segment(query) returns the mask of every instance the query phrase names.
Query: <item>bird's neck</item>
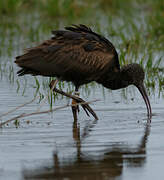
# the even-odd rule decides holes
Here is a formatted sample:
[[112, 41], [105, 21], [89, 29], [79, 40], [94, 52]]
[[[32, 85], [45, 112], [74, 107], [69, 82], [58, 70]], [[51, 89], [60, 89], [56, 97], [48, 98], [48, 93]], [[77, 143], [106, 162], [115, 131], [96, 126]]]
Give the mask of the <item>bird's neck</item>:
[[105, 87], [110, 89], [115, 90], [127, 87], [127, 86], [131, 84], [127, 81], [125, 73], [121, 70], [119, 71], [114, 73], [110, 73], [108, 74], [98, 82], [100, 83]]

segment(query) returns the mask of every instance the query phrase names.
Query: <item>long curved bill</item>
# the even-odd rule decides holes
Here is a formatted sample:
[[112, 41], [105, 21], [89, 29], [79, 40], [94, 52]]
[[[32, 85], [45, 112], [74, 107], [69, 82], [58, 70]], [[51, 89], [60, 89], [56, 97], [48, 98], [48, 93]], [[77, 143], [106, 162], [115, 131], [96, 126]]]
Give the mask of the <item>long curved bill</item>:
[[150, 119], [152, 116], [152, 112], [150, 102], [146, 92], [145, 88], [143, 84], [142, 84], [138, 86], [137, 87], [140, 92], [141, 93], [146, 105], [147, 109], [147, 115]]

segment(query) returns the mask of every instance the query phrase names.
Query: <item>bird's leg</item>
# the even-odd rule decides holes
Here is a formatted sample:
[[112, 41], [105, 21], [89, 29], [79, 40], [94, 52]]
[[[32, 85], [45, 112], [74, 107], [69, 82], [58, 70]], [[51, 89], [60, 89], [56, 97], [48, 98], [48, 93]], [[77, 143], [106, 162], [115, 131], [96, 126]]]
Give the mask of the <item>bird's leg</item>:
[[[78, 97], [64, 92], [60, 90], [55, 87], [51, 90], [53, 90], [55, 92], [65, 96], [73, 99], [78, 103], [85, 103], [80, 105], [82, 106], [82, 107], [85, 111], [88, 116], [89, 116], [89, 113], [91, 113], [95, 119], [99, 119], [98, 118], [96, 114], [92, 109], [83, 99]], [[54, 83], [57, 81], [53, 80], [52, 80], [50, 84], [50, 88], [52, 88]]]
[[[77, 101], [73, 99], [72, 98], [72, 103], [73, 107], [72, 105], [72, 111], [74, 119], [74, 121], [77, 121], [77, 110], [79, 113], [79, 106], [75, 104], [77, 104]], [[79, 97], [79, 93], [80, 94], [77, 90], [79, 89], [77, 87], [74, 94], [74, 95], [78, 97]]]

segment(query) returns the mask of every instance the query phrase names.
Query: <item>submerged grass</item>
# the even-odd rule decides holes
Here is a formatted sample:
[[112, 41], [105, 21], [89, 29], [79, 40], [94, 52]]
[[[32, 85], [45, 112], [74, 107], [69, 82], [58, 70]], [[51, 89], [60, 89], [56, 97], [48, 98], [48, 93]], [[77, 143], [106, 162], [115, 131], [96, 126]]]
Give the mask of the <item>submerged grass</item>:
[[[58, 29], [71, 24], [78, 24], [82, 23], [90, 26], [96, 31], [104, 35], [114, 44], [118, 52], [121, 66], [133, 62], [139, 63], [144, 67], [146, 74], [146, 85], [150, 92], [156, 91], [158, 88], [158, 96], [164, 96], [164, 66], [163, 62], [164, 28], [164, 4], [163, 0], [147, 0], [143, 2], [140, 0], [126, 0], [126, 4], [124, 0], [100, 0], [96, 1], [90, 0], [83, 1], [67, 0], [38, 0], [34, 1], [18, 0], [2, 0], [0, 3], [0, 15], [2, 16], [0, 30], [1, 35], [0, 40], [1, 44], [0, 49], [0, 73], [2, 78], [5, 72], [8, 76], [8, 81], [17, 84], [17, 91], [25, 95], [28, 82], [26, 78], [21, 83], [15, 76], [15, 67], [13, 64], [14, 57], [22, 53], [22, 49], [34, 46], [40, 42], [51, 37], [50, 33], [52, 29]], [[35, 77], [33, 87], [35, 91], [34, 95], [39, 94], [41, 102], [44, 98], [41, 88], [45, 91], [48, 96], [48, 100], [51, 107], [55, 100], [58, 97], [50, 92], [48, 85], [51, 79], [46, 79], [42, 80]], [[59, 88], [71, 93], [73, 92], [74, 88], [71, 83], [66, 84], [61, 81], [58, 85]], [[87, 96], [98, 86], [94, 83], [84, 86], [83, 93]], [[34, 9], [32, 14], [27, 13], [29, 8]]]
[[21, 0], [1, 0], [0, 3], [0, 13], [1, 15], [10, 14], [16, 12], [16, 10], [18, 10], [21, 6], [23, 1]]

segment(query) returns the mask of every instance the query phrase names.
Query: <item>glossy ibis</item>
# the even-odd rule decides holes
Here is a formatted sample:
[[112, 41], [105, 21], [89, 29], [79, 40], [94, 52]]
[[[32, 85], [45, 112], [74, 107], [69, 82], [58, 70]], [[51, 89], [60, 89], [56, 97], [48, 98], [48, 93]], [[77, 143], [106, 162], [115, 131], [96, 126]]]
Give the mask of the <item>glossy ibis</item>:
[[[130, 85], [135, 85], [139, 90], [142, 95], [144, 100], [146, 104], [148, 117], [152, 116], [151, 106], [143, 84], [144, 78], [144, 70], [140, 65], [136, 64], [130, 64], [123, 66], [121, 69], [119, 63], [118, 55], [112, 43], [104, 37], [94, 32], [89, 28], [84, 25], [73, 25], [70, 27], [66, 27], [65, 30], [56, 30], [52, 31], [53, 37], [49, 40], [45, 41], [38, 46], [28, 49], [25, 54], [17, 57], [15, 63], [22, 69], [17, 72], [20, 77], [26, 74], [38, 75], [56, 77], [60, 80], [71, 81], [75, 86], [75, 91], [78, 91], [79, 87], [84, 84], [94, 81], [101, 84], [105, 87], [114, 90], [122, 88], [125, 88]], [[54, 92], [55, 91], [73, 99], [77, 102], [84, 102], [82, 99], [76, 96], [70, 95], [64, 92], [54, 88]], [[97, 116], [87, 103], [82, 105], [82, 106], [88, 115], [88, 110], [96, 119]], [[76, 116], [77, 106], [73, 106], [72, 109], [75, 118]]]

